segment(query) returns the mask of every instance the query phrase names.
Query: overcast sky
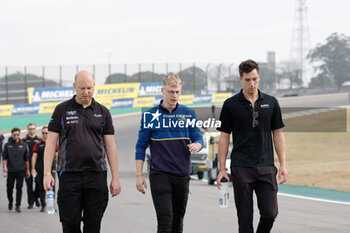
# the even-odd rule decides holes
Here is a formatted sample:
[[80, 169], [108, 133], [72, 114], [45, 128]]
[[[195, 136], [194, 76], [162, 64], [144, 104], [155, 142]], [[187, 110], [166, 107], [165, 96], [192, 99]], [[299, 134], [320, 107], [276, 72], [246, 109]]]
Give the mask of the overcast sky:
[[[174, 1], [160, 0], [101, 0], [97, 1], [77, 0], [13, 0], [9, 1], [1, 1], [0, 14], [0, 66], [13, 65], [39, 65], [104, 64], [110, 59], [112, 63], [218, 62], [237, 63], [248, 58], [266, 62], [267, 51], [275, 51], [277, 62], [288, 59], [290, 55], [295, 4], [295, 0], [252, 0], [248, 1], [220, 0], [178, 0]], [[312, 47], [326, 39], [333, 31], [350, 36], [350, 0], [307, 0], [309, 29]]]

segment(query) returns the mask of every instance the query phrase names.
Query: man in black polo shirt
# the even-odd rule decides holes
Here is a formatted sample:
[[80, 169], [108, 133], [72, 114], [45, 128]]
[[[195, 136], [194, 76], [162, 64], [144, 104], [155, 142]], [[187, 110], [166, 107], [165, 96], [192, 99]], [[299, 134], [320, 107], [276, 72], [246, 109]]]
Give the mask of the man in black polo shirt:
[[89, 232], [94, 233], [100, 232], [101, 220], [108, 202], [107, 172], [106, 155], [112, 172], [112, 179], [110, 185], [110, 193], [114, 196], [118, 195], [121, 190], [119, 181], [117, 151], [114, 140], [114, 130], [112, 118], [108, 109], [95, 101], [92, 97], [94, 92], [94, 79], [91, 73], [87, 71], [80, 71], [75, 77], [74, 87], [76, 94], [73, 98], [58, 105], [55, 109], [48, 127], [49, 132], [44, 155], [44, 186], [45, 190], [51, 189], [54, 184], [54, 180], [51, 174], [51, 170], [52, 162], [54, 157], [57, 140], [59, 140], [58, 161], [58, 165], [57, 170], [59, 179], [58, 202], [60, 221], [62, 222], [63, 232], [81, 232], [80, 225], [81, 219], [84, 223], [83, 232], [85, 233]]
[[[36, 125], [33, 123], [29, 123], [27, 126], [27, 135], [21, 140], [24, 142], [28, 145], [29, 151], [29, 159], [28, 157], [29, 162], [30, 170], [32, 166], [31, 164], [34, 144], [40, 141], [41, 139], [36, 134]], [[33, 191], [33, 178], [31, 174], [30, 177], [25, 179], [26, 184], [27, 188], [27, 193], [28, 209], [32, 209], [33, 207], [34, 201], [37, 207], [41, 206], [38, 200], [39, 194], [38, 184], [38, 180], [35, 180], [35, 188]]]
[[[33, 150], [32, 162], [31, 173], [33, 177], [36, 176], [36, 182], [38, 187], [40, 200], [41, 204], [41, 208], [40, 212], [44, 212], [46, 206], [45, 193], [46, 195], [45, 190], [43, 184], [44, 159], [44, 152], [48, 135], [48, 127], [43, 125], [42, 130], [42, 140], [36, 143], [35, 144]], [[58, 149], [58, 145], [56, 145], [56, 149], [55, 158], [53, 162], [52, 170], [56, 170], [57, 153]], [[53, 175], [54, 179], [55, 177], [54, 172]]]
[[219, 143], [219, 153], [220, 171], [217, 178], [217, 184], [220, 189], [222, 177], [229, 178], [226, 172], [225, 164], [231, 133], [233, 140], [233, 149], [231, 155], [231, 172], [234, 190], [234, 195], [240, 233], [253, 233], [253, 190], [256, 193], [259, 211], [261, 216], [256, 232], [261, 233], [270, 232], [278, 213], [277, 198], [277, 181], [276, 179], [277, 169], [274, 165], [274, 157], [272, 139], [273, 134], [273, 141], [280, 165], [278, 173], [278, 177], [281, 183], [285, 183], [288, 175], [286, 167], [285, 142], [284, 136], [282, 130], [284, 126], [279, 105], [277, 99], [262, 92], [258, 89], [260, 79], [259, 68], [258, 64], [252, 60], [248, 60], [241, 63], [239, 67], [240, 81], [242, 85], [242, 90], [236, 95], [228, 99], [224, 102], [220, 117], [221, 125], [218, 129], [221, 133]]

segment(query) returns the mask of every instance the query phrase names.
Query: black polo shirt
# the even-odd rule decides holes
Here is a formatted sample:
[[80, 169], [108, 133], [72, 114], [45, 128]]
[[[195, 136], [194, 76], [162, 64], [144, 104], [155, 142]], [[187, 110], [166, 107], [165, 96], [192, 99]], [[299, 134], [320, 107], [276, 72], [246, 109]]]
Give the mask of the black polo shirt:
[[32, 138], [27, 134], [22, 140], [22, 142], [24, 142], [28, 145], [29, 151], [29, 158], [28, 158], [30, 165], [30, 169], [31, 169], [33, 150], [34, 145], [42, 139], [36, 135], [36, 136]]
[[[46, 143], [44, 140], [42, 140], [36, 143], [35, 144], [33, 149], [33, 153], [37, 153], [36, 164], [35, 163], [35, 168], [38, 173], [43, 173], [44, 169], [44, 154]], [[54, 158], [52, 165], [52, 170], [55, 170], [56, 168], [56, 163]], [[58, 145], [56, 145], [56, 153], [58, 150]]]
[[259, 96], [254, 105], [254, 111], [259, 113], [256, 119], [259, 122], [257, 126], [253, 127], [253, 108], [250, 101], [245, 98], [241, 89], [240, 93], [225, 100], [220, 116], [221, 126], [217, 130], [231, 134], [232, 131], [233, 145], [233, 149], [231, 155], [231, 166], [241, 166], [248, 167], [272, 165], [274, 164], [274, 156], [271, 131], [285, 127], [284, 125], [279, 104], [276, 98], [268, 95], [259, 91]]
[[48, 131], [59, 133], [58, 167], [57, 168], [58, 171], [83, 171], [88, 170], [99, 171], [103, 171], [107, 170], [106, 161], [106, 154], [103, 136], [106, 135], [114, 135], [114, 129], [111, 115], [108, 109], [102, 105], [98, 103], [93, 99], [91, 105], [85, 108], [80, 104], [76, 103], [75, 96], [73, 98], [62, 103], [56, 106], [48, 127]]

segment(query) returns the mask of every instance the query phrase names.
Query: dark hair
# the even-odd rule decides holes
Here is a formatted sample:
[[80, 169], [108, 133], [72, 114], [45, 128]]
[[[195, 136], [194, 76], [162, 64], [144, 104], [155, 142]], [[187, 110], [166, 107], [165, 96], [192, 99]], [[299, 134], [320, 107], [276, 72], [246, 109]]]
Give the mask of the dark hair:
[[257, 63], [254, 61], [250, 59], [245, 61], [244, 61], [240, 63], [239, 68], [239, 73], [240, 77], [243, 77], [243, 73], [249, 73], [255, 69], [256, 69], [259, 75], [260, 72], [259, 67]]
[[42, 132], [44, 129], [48, 129], [48, 126], [43, 126], [42, 128]]
[[20, 129], [18, 128], [14, 128], [11, 130], [11, 134], [12, 133], [16, 131], [19, 131], [20, 133]]

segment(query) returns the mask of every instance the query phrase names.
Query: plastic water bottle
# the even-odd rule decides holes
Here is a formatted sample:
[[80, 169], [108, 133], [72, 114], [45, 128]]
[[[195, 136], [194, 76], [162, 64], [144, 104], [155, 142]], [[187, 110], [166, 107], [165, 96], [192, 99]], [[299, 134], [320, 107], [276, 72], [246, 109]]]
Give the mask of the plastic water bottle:
[[228, 181], [224, 176], [221, 180], [221, 186], [219, 192], [219, 206], [222, 208], [228, 208], [229, 204], [229, 183]]
[[5, 172], [3, 175], [4, 180], [6, 181], [8, 176], [7, 172], [6, 174]]
[[46, 193], [46, 201], [47, 207], [46, 205], [47, 210], [47, 213], [50, 214], [55, 214], [55, 194], [53, 190], [48, 190]]

